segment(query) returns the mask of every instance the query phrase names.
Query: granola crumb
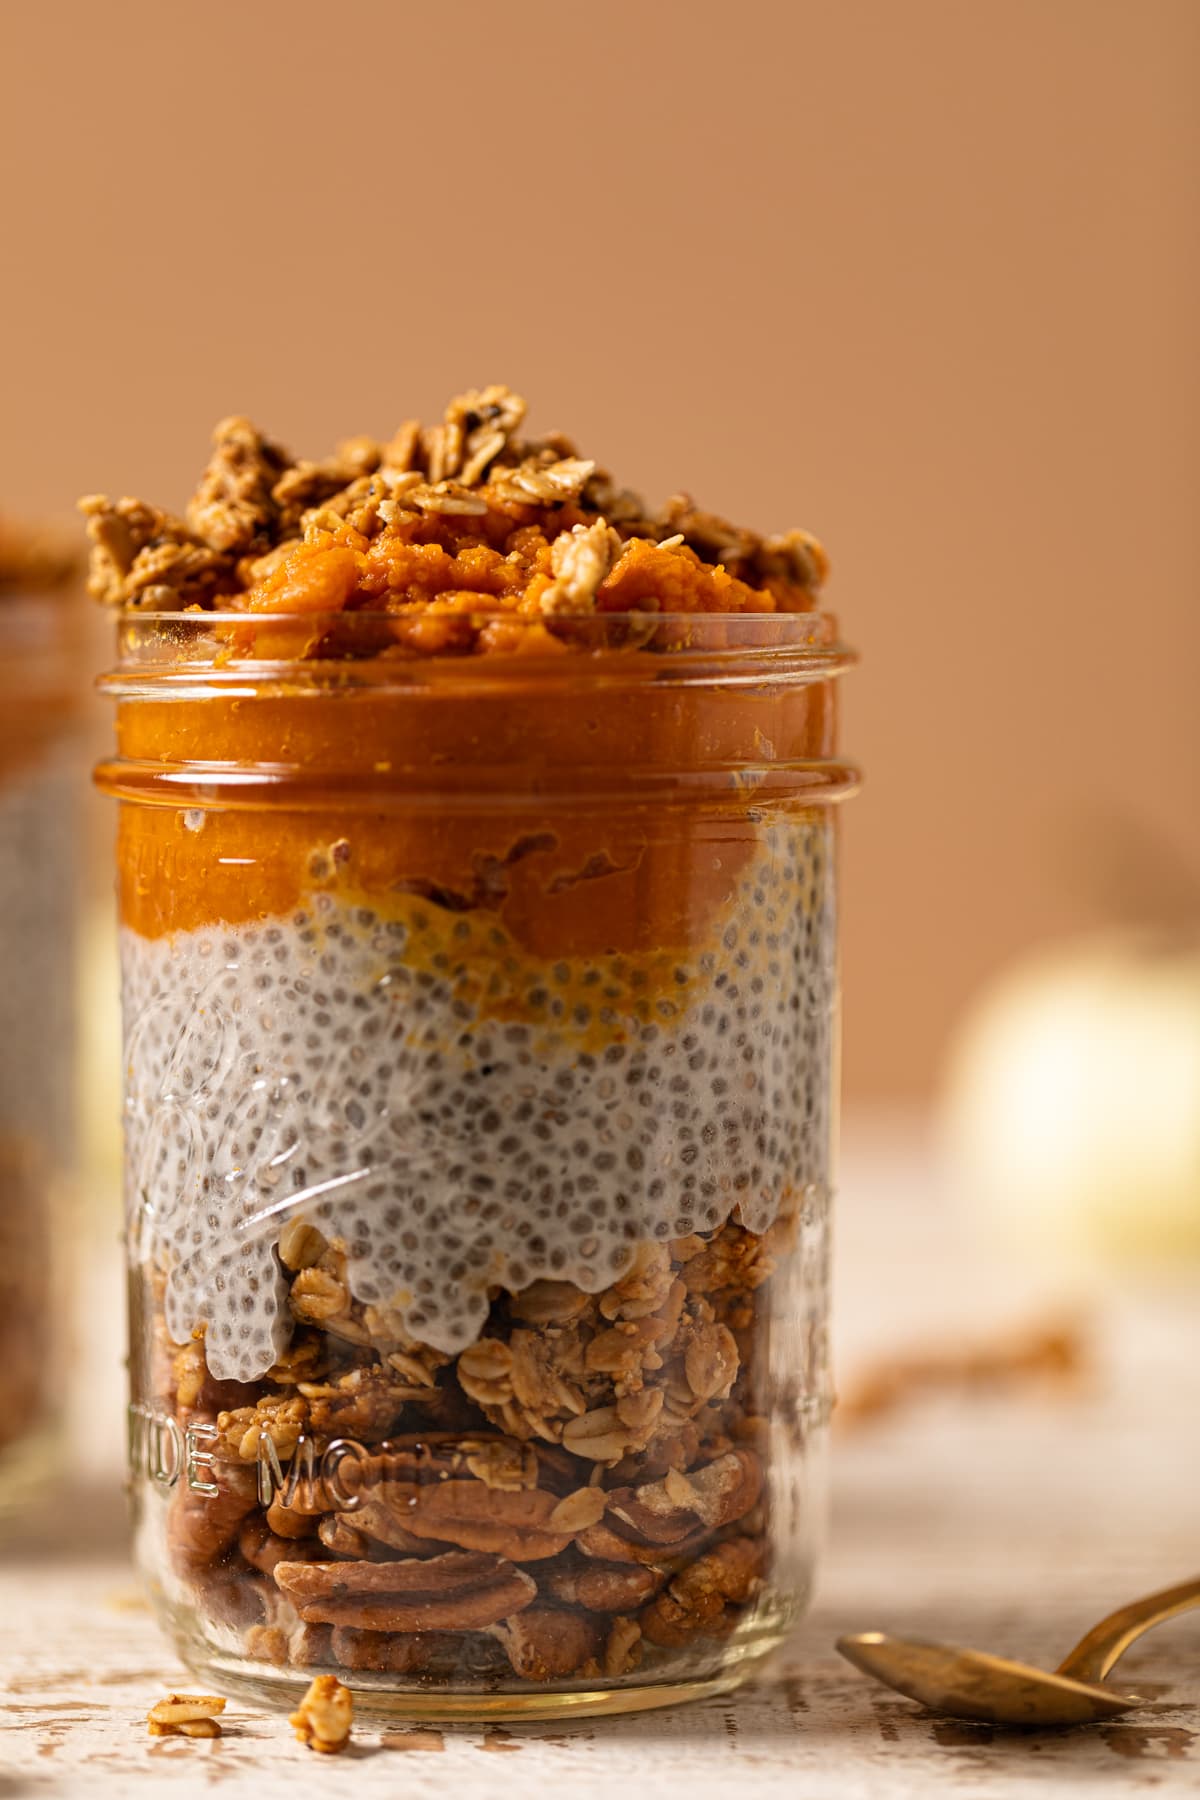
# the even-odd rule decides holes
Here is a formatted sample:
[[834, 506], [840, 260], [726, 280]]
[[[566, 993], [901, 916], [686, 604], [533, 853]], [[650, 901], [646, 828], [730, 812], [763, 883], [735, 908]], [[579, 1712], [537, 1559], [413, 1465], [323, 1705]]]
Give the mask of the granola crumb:
[[297, 1738], [309, 1748], [319, 1753], [334, 1754], [341, 1752], [349, 1742], [352, 1727], [353, 1701], [350, 1691], [332, 1675], [320, 1675], [315, 1677], [296, 1711], [288, 1718]]
[[223, 1733], [217, 1717], [225, 1710], [226, 1698], [218, 1696], [171, 1693], [151, 1707], [146, 1722], [149, 1734], [154, 1737], [175, 1736], [209, 1739], [220, 1737]]

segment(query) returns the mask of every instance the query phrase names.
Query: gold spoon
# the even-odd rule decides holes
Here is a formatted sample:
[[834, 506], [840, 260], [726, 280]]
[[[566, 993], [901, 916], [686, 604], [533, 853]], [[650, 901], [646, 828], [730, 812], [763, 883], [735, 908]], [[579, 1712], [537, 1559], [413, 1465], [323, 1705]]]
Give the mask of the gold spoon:
[[1148, 1630], [1177, 1614], [1200, 1605], [1200, 1577], [1128, 1604], [1093, 1627], [1053, 1672], [973, 1650], [870, 1632], [838, 1638], [837, 1650], [857, 1668], [931, 1710], [961, 1718], [1012, 1725], [1035, 1726], [1077, 1725], [1114, 1717], [1146, 1702], [1099, 1685], [1131, 1644]]

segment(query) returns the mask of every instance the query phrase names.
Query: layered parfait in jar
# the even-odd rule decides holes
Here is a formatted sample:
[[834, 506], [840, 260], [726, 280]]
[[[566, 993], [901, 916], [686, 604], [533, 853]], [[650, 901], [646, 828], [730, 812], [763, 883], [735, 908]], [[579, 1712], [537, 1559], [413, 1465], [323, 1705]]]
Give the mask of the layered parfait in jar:
[[377, 1704], [433, 1714], [627, 1710], [727, 1686], [780, 1640], [807, 1594], [820, 1522], [820, 1461], [827, 1410], [827, 1228], [836, 980], [834, 802], [854, 784], [835, 747], [836, 677], [846, 658], [817, 596], [825, 558], [805, 533], [764, 540], [676, 498], [655, 515], [559, 436], [525, 438], [523, 402], [497, 386], [453, 400], [441, 425], [346, 443], [326, 462], [296, 462], [242, 419], [225, 421], [185, 520], [134, 501], [87, 500], [94, 593], [119, 611], [118, 753], [99, 778], [119, 798], [133, 1391], [130, 1417], [138, 1554], [163, 1621], [192, 1665], [265, 1697], [330, 1671]]
[[74, 1126], [74, 973], [78, 862], [77, 775], [73, 750], [80, 711], [78, 556], [52, 535], [0, 519], [0, 944], [5, 974], [0, 986], [0, 1416], [0, 1516], [25, 1504], [42, 1488], [54, 1465], [62, 1406], [65, 1314], [60, 1215], [68, 1202]]

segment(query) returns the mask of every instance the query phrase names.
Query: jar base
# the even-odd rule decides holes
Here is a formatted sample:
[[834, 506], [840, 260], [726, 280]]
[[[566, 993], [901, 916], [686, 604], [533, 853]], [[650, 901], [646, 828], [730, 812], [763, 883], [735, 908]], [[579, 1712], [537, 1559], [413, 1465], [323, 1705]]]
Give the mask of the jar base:
[[[425, 1723], [494, 1724], [624, 1715], [692, 1703], [730, 1692], [750, 1679], [785, 1639], [781, 1632], [730, 1649], [728, 1664], [713, 1676], [599, 1688], [585, 1686], [528, 1692], [450, 1691], [416, 1687], [365, 1685], [349, 1670], [335, 1671], [354, 1697], [356, 1722], [386, 1726], [400, 1720]], [[193, 1673], [213, 1691], [273, 1710], [290, 1710], [297, 1705], [320, 1668], [267, 1670], [262, 1664], [250, 1667], [190, 1642], [177, 1640], [176, 1649]]]

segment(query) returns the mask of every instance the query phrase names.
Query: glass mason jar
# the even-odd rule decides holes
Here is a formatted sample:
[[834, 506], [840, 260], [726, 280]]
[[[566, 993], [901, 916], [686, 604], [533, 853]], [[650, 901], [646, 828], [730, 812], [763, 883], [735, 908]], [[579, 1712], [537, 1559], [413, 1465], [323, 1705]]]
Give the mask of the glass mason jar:
[[126, 616], [117, 673], [118, 756], [98, 773], [119, 804], [132, 1348], [131, 1441], [138, 1555], [162, 1622], [189, 1664], [229, 1690], [287, 1699], [317, 1671], [335, 1672], [374, 1707], [430, 1716], [533, 1716], [654, 1706], [731, 1686], [783, 1637], [806, 1601], [821, 1522], [821, 1467], [828, 1410], [827, 1225], [835, 1067], [835, 805], [855, 779], [835, 752], [835, 677], [847, 660], [827, 614], [558, 619], [555, 654], [510, 616], [494, 628], [511, 654], [455, 655], [467, 619]]
[[[76, 763], [72, 745], [80, 718], [78, 616], [69, 596], [28, 586], [14, 592], [0, 580], [0, 947], [5, 967], [0, 989], [0, 1431], [0, 1515], [31, 1500], [51, 1473], [61, 1420], [67, 1314], [60, 1210], [68, 1200], [74, 1132], [73, 1014], [79, 829]], [[71, 568], [50, 569], [45, 589], [65, 583]]]

